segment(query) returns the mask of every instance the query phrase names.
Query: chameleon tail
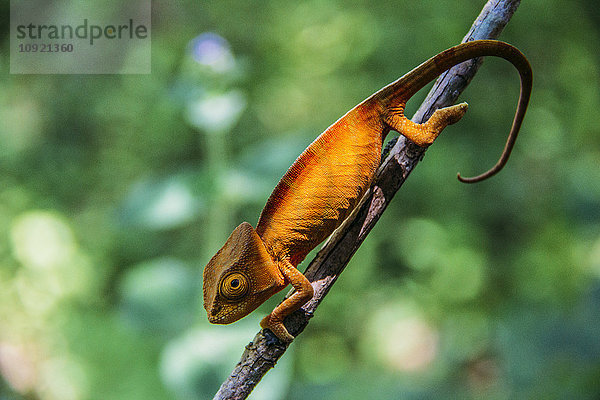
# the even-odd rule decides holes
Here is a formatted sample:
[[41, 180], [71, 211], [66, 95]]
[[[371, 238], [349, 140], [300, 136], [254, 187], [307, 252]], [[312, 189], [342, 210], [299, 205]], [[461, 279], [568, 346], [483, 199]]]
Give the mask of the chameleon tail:
[[532, 88], [532, 71], [529, 63], [523, 54], [515, 47], [504, 42], [493, 40], [477, 40], [460, 44], [444, 51], [431, 58], [397, 80], [381, 90], [378, 94], [384, 105], [388, 105], [405, 102], [423, 87], [445, 71], [458, 64], [473, 58], [488, 56], [498, 56], [508, 61], [519, 71], [520, 81], [520, 92], [518, 104], [513, 121], [503, 152], [495, 165], [483, 174], [473, 177], [465, 178], [458, 174], [458, 179], [465, 183], [474, 183], [487, 179], [501, 170], [507, 162], [514, 145], [528, 105]]

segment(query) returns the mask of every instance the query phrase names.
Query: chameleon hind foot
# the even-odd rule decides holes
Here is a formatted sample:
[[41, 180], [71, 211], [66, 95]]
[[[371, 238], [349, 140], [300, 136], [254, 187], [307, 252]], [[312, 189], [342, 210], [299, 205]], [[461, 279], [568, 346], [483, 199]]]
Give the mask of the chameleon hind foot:
[[433, 143], [446, 126], [456, 123], [463, 117], [469, 107], [465, 102], [459, 104], [438, 109], [434, 112], [427, 122], [421, 124], [415, 123], [404, 116], [404, 104], [400, 107], [394, 108], [394, 112], [387, 115], [384, 121], [390, 128], [398, 132], [412, 141], [416, 144], [422, 147], [427, 147]]

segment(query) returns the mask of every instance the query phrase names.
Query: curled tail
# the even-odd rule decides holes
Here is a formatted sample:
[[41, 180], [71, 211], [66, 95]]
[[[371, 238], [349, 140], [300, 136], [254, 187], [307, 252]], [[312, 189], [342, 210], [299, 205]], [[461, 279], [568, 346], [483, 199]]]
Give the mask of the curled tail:
[[473, 58], [488, 56], [494, 56], [502, 58], [510, 62], [518, 71], [520, 78], [520, 92], [518, 104], [513, 121], [503, 152], [495, 165], [483, 174], [469, 178], [465, 178], [458, 174], [458, 178], [461, 182], [472, 183], [484, 180], [500, 171], [506, 163], [514, 145], [526, 111], [532, 88], [532, 72], [530, 64], [523, 54], [515, 47], [507, 43], [494, 40], [477, 40], [460, 44], [444, 51], [431, 58], [389, 85], [385, 87], [374, 95], [381, 103], [384, 109], [396, 111], [403, 115], [404, 105], [414, 94], [445, 71], [456, 65]]

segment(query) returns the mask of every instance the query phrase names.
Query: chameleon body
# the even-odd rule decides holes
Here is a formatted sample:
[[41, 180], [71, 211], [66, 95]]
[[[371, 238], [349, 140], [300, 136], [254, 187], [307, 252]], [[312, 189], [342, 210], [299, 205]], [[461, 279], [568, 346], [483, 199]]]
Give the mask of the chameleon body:
[[404, 107], [410, 97], [444, 71], [461, 62], [480, 56], [497, 56], [509, 60], [518, 70], [521, 80], [521, 91], [517, 110], [505, 149], [498, 163], [487, 172], [474, 178], [458, 178], [466, 183], [482, 180], [499, 171], [507, 160], [524, 116], [531, 90], [531, 69], [525, 57], [513, 46], [499, 41], [483, 40], [464, 43], [438, 54], [399, 79], [375, 93], [351, 110], [322, 133], [296, 160], [278, 184], [265, 205], [255, 230], [247, 221], [236, 228], [223, 246], [205, 267], [203, 275], [204, 305], [210, 322], [220, 324], [231, 323], [247, 315], [275, 293], [291, 283], [296, 291], [261, 321], [261, 327], [270, 329], [277, 337], [286, 342], [293, 339], [284, 326], [283, 319], [311, 299], [313, 292], [311, 284], [296, 268], [309, 252], [332, 233], [351, 212], [370, 185], [380, 162], [382, 144], [390, 130], [395, 130], [420, 146], [429, 146], [446, 126], [458, 122], [468, 108], [465, 103], [436, 110], [426, 123], [417, 124], [404, 117]]

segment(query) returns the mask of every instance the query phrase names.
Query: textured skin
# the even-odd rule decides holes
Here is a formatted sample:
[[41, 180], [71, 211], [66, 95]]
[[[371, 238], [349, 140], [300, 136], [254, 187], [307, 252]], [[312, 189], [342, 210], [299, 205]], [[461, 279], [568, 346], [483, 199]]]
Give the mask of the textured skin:
[[380, 162], [382, 142], [387, 131], [376, 109], [367, 105], [363, 105], [353, 109], [324, 132], [300, 155], [278, 184], [261, 214], [256, 230], [269, 252], [278, 258], [287, 259], [293, 266], [297, 266], [315, 246], [321, 242], [347, 217], [369, 186], [372, 178]]
[[[210, 261], [204, 271], [204, 306], [212, 323], [230, 323], [244, 317], [272, 295], [290, 284], [296, 289], [292, 296], [286, 299], [261, 321], [261, 326], [272, 330], [277, 337], [287, 342], [293, 339], [281, 322], [286, 316], [306, 303], [313, 296], [313, 288], [306, 278], [295, 268], [309, 252], [333, 232], [351, 212], [370, 185], [380, 161], [383, 140], [390, 130], [395, 130], [422, 147], [430, 145], [447, 125], [457, 122], [468, 109], [465, 103], [437, 110], [425, 124], [416, 124], [404, 117], [404, 105], [411, 96], [441, 73], [460, 62], [479, 56], [493, 55], [507, 59], [517, 68], [521, 77], [521, 96], [507, 145], [499, 163], [491, 170], [469, 181], [481, 180], [497, 172], [505, 164], [523, 118], [531, 89], [531, 72], [528, 62], [518, 50], [505, 43], [485, 40], [468, 42], [442, 52], [391, 84], [377, 92], [351, 110], [320, 135], [296, 160], [278, 184], [264, 207], [255, 231], [248, 223], [242, 223], [232, 234], [223, 247]], [[240, 293], [234, 298], [226, 294]]]

